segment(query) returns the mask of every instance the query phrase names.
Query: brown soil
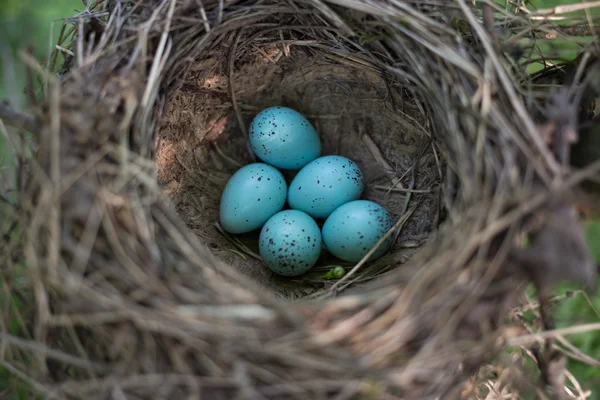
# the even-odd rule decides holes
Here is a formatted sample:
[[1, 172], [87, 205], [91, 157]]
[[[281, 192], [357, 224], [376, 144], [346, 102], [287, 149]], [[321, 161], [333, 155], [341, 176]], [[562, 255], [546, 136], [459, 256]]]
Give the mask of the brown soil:
[[[393, 177], [399, 177], [401, 184], [395, 188], [408, 188], [414, 178], [413, 192], [407, 208], [415, 211], [401, 230], [392, 252], [375, 263], [368, 280], [407, 260], [416, 251], [439, 221], [439, 191], [442, 169], [426, 131], [424, 111], [398, 83], [384, 80], [380, 72], [370, 66], [334, 61], [293, 47], [286, 57], [280, 47], [272, 46], [257, 50], [236, 62], [233, 87], [245, 126], [248, 127], [253, 117], [265, 107], [279, 105], [291, 107], [304, 114], [314, 125], [322, 140], [324, 154], [344, 155], [356, 162], [364, 173], [366, 185], [363, 198], [375, 201], [385, 206], [395, 220], [402, 216], [407, 192], [381, 190], [377, 187], [391, 187]], [[273, 274], [259, 261], [246, 254], [242, 256], [230, 241], [218, 232], [214, 225], [218, 218], [220, 196], [229, 177], [240, 167], [252, 162], [243, 132], [239, 127], [231, 99], [226, 54], [215, 53], [192, 66], [183, 85], [171, 98], [159, 135], [156, 160], [159, 181], [171, 198], [177, 210], [190, 229], [222, 259], [289, 299], [302, 297], [331, 283], [318, 277], [340, 262], [325, 255], [309, 273], [297, 279], [282, 278]], [[237, 238], [257, 253], [257, 233], [250, 233]], [[383, 156], [378, 160], [365, 140], [366, 133]], [[417, 167], [413, 178], [414, 159]]]

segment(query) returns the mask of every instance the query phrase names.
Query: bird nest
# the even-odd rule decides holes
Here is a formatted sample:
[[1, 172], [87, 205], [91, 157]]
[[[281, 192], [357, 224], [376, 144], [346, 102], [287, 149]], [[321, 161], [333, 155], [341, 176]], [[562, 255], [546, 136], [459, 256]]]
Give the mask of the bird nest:
[[[598, 170], [597, 164], [574, 174], [565, 163], [576, 103], [524, 90], [528, 78], [509, 37], [530, 25], [531, 18], [488, 5], [477, 9], [462, 0], [447, 2], [347, 0], [150, 1], [130, 3], [108, 0], [89, 5], [87, 12], [71, 20], [73, 37], [67, 61], [58, 79], [27, 59], [47, 80], [45, 96], [28, 126], [35, 129], [35, 154], [28, 157], [17, 213], [18, 233], [8, 234], [10, 290], [17, 292], [26, 312], [10, 311], [2, 319], [4, 328], [16, 312], [18, 325], [11, 334], [3, 334], [2, 365], [37, 391], [59, 398], [88, 399], [204, 398], [209, 399], [348, 399], [441, 398], [486, 396], [485, 382], [498, 381], [498, 390], [526, 393], [536, 389], [527, 367], [502, 356], [505, 345], [537, 343], [513, 314], [530, 279], [544, 295], [550, 285], [564, 279], [586, 280], [594, 273], [567, 195], [573, 186]], [[307, 116], [319, 133], [325, 154], [339, 154], [355, 160], [365, 174], [365, 197], [385, 206], [395, 220], [392, 249], [376, 262], [343, 265], [348, 273], [338, 281], [324, 278], [337, 260], [324, 256], [310, 273], [294, 279], [272, 275], [256, 255], [257, 235], [230, 236], [218, 226], [218, 209], [223, 186], [234, 171], [255, 159], [247, 144], [247, 126], [257, 111], [272, 105], [290, 106]], [[577, 267], [558, 273], [555, 265], [566, 260], [576, 260]], [[511, 29], [497, 30], [493, 16], [510, 21]], [[520, 247], [523, 232], [531, 234], [529, 248]], [[569, 242], [545, 257], [548, 245]], [[560, 119], [540, 112], [543, 108], [562, 112]], [[547, 384], [554, 384], [561, 374], [545, 374]]]

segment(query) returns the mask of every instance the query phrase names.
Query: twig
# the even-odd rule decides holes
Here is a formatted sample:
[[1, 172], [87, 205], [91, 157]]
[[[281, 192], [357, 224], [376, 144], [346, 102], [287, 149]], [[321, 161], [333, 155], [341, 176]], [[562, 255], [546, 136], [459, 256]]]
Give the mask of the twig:
[[2, 101], [0, 104], [0, 119], [4, 120], [7, 124], [16, 128], [20, 129], [24, 129], [29, 131], [36, 132], [39, 128], [39, 123], [36, 118], [13, 108], [8, 102]]
[[471, 26], [475, 31], [492, 62], [497, 74], [502, 87], [503, 87], [514, 110], [516, 115], [520, 120], [527, 132], [530, 133], [529, 137], [537, 148], [549, 168], [555, 173], [560, 173], [560, 167], [537, 132], [536, 128], [531, 117], [525, 108], [521, 98], [517, 93], [513, 81], [510, 77], [500, 61], [497, 53], [489, 37], [479, 23], [472, 11], [467, 4], [465, 0], [457, 0], [460, 7], [470, 23]]
[[552, 28], [547, 30], [537, 30], [533, 32], [536, 38], [549, 40], [552, 39], [556, 39], [562, 36], [580, 36], [584, 37], [589, 36], [595, 36], [600, 35], [600, 26], [577, 25], [573, 26], [552, 26]]
[[[58, 57], [58, 52], [54, 45], [54, 38], [53, 31], [55, 22], [51, 23], [51, 34], [49, 37], [48, 49], [51, 54], [47, 61], [46, 66], [46, 70], [55, 70], [57, 57]], [[57, 43], [60, 44], [64, 42], [66, 28], [67, 24], [63, 22], [58, 38]]]
[[74, 53], [72, 51], [65, 48], [61, 46], [57, 45], [56, 44], [56, 49], [70, 56], [74, 56]]
[[493, 14], [494, 10], [489, 4], [485, 3], [482, 6], [482, 17], [484, 25], [489, 34], [493, 38], [495, 38], [495, 19]]
[[83, 19], [79, 19], [75, 22], [77, 22], [77, 30], [76, 53], [76, 57], [77, 65], [80, 67], [84, 64], [84, 34]]
[[229, 319], [262, 320], [270, 320], [277, 316], [274, 311], [259, 304], [228, 304], [226, 305], [181, 305], [176, 308], [179, 313], [184, 317], [188, 317], [188, 316], [196, 318], [199, 316], [206, 317], [216, 317]]
[[587, 2], [579, 3], [557, 6], [552, 8], [540, 9], [529, 14], [528, 17], [544, 15], [542, 16], [565, 14], [583, 10], [591, 9], [596, 7], [600, 7], [600, 1], [595, 1], [593, 2]]
[[62, 211], [59, 191], [61, 180], [61, 132], [62, 118], [61, 111], [60, 84], [55, 78], [48, 81], [48, 96], [50, 100], [49, 121], [48, 125], [50, 140], [50, 178], [53, 185], [52, 195], [53, 199], [49, 212], [50, 220], [50, 234], [48, 238], [48, 271], [51, 278], [56, 278], [58, 272], [60, 256], [61, 236], [61, 223], [60, 225]]
[[[582, 294], [598, 318], [600, 318], [600, 313], [588, 295], [585, 291], [581, 291]], [[599, 272], [600, 270], [600, 265], [599, 267]]]
[[504, 343], [508, 346], [520, 346], [535, 343], [541, 339], [551, 338], [557, 335], [567, 335], [583, 333], [593, 331], [600, 330], [600, 323], [590, 323], [563, 328], [550, 330], [542, 332], [510, 338]]
[[232, 237], [224, 230], [219, 222], [215, 222], [214, 225], [215, 227], [228, 241], [242, 252], [253, 258], [262, 262], [263, 261], [261, 256], [253, 252], [238, 239], [234, 237]]
[[265, 59], [271, 63], [276, 64], [276, 61], [271, 57], [260, 47], [253, 44], [252, 47], [260, 53]]
[[[578, 291], [569, 292], [565, 294], [555, 296], [547, 300], [550, 303], [555, 303], [567, 298], [571, 298], [579, 294], [584, 293], [580, 290], [576, 290]], [[529, 301], [527, 305], [515, 307], [513, 311], [520, 311], [522, 312], [539, 309], [539, 303], [531, 301]]]
[[244, 262], [245, 260], [246, 262], [247, 258], [242, 252], [235, 249], [226, 249], [233, 253], [241, 257]]
[[516, 220], [531, 212], [554, 196], [558, 196], [563, 195], [565, 191], [584, 181], [590, 177], [600, 172], [600, 161], [599, 159], [586, 167], [573, 173], [563, 182], [563, 186], [541, 193], [532, 197], [525, 202], [521, 203], [519, 207], [505, 214], [496, 220], [494, 224], [488, 226], [477, 234], [478, 240], [472, 242], [472, 246], [477, 245], [492, 238], [492, 237], [508, 227]]
[[88, 12], [82, 13], [73, 17], [63, 19], [65, 24], [70, 24], [82, 20], [80, 21], [85, 21], [93, 19], [98, 19], [102, 17], [110, 15], [110, 13], [106, 11], [104, 12], [98, 12], [96, 13], [92, 12]]
[[[585, 399], [590, 396], [592, 392], [590, 391], [584, 391], [580, 384], [569, 370], [565, 368], [564, 373], [569, 379], [573, 384], [579, 396], [578, 399]], [[567, 389], [566, 385], [564, 389]]]
[[10, 364], [4, 361], [0, 360], [0, 365], [7, 370], [11, 374], [20, 379], [28, 385], [39, 393], [44, 393], [48, 400], [55, 399], [65, 399], [64, 395], [59, 395], [56, 391], [52, 391], [42, 384], [34, 380], [26, 374], [21, 371]]
[[284, 41], [283, 32], [281, 31], [279, 31], [280, 42], [282, 47], [282, 51], [285, 56], [285, 57], [289, 57], [289, 45], [287, 45], [285, 39]]
[[151, 67], [149, 75], [147, 80], [148, 82], [144, 91], [141, 103], [145, 108], [150, 108], [150, 102], [159, 78], [161, 70], [161, 63], [163, 59], [168, 56], [169, 52], [167, 44], [169, 37], [169, 32], [175, 9], [176, 0], [171, 0], [171, 3], [168, 12], [166, 21]]
[[0, 332], [0, 341], [5, 342], [21, 349], [35, 352], [39, 354], [43, 354], [48, 357], [76, 367], [85, 368], [89, 368], [97, 372], [103, 372], [107, 370], [107, 366], [101, 365], [97, 363], [85, 360], [57, 350], [52, 349], [42, 344], [25, 340], [6, 333]]
[[233, 74], [234, 76], [234, 62], [238, 44], [241, 34], [241, 30], [236, 35], [228, 57], [228, 75], [230, 94], [233, 107], [235, 112], [239, 127], [243, 134], [245, 139], [248, 151], [253, 162], [256, 161], [256, 157], [250, 143], [249, 137], [245, 125], [237, 100], [234, 87]]
[[[382, 165], [387, 172], [393, 170], [392, 166], [385, 160], [379, 149], [371, 137], [366, 133], [362, 133], [362, 139], [366, 146], [369, 151], [378, 163]], [[392, 187], [394, 188], [397, 186], [403, 187], [398, 177], [394, 177], [392, 180]], [[362, 127], [358, 128], [362, 131]]]
[[402, 215], [398, 220], [395, 225], [390, 228], [382, 237], [370, 250], [348, 273], [329, 288], [328, 292], [335, 292], [340, 285], [346, 281], [358, 271], [369, 259], [386, 240], [390, 237], [393, 232], [400, 229], [403, 225], [411, 216], [415, 209], [415, 207], [408, 212]]
[[223, 13], [224, 7], [223, 0], [218, 0], [218, 9], [217, 22], [219, 26], [221, 25], [223, 18]]
[[429, 193], [432, 191], [429, 189], [425, 189], [421, 190], [417, 189], [399, 188], [390, 187], [381, 185], [373, 185], [375, 186], [371, 186], [375, 189], [382, 190], [390, 192], [414, 193]]
[[554, 346], [568, 356], [581, 362], [597, 368], [600, 367], [600, 361], [579, 350], [579, 349], [568, 341], [567, 341], [565, 337], [558, 334], [554, 337], [568, 349], [565, 349], [557, 345]]
[[[410, 183], [408, 187], [409, 190], [404, 198], [404, 202], [402, 210], [402, 214], [406, 214], [412, 197], [412, 190], [414, 190], [415, 183], [416, 179], [416, 172], [418, 168], [419, 162], [423, 154], [428, 146], [431, 139], [426, 140], [428, 141], [423, 141], [419, 149], [414, 153], [413, 158], [413, 163], [411, 167], [411, 179]], [[395, 234], [393, 241], [395, 244], [400, 234], [399, 229]]]
[[204, 21], [204, 27], [207, 33], [211, 31], [210, 25], [208, 21], [207, 15], [202, 0], [195, 0], [200, 10], [200, 12], [201, 16]]
[[240, 163], [225, 153], [218, 145], [216, 141], [212, 143], [214, 144], [213, 145], [219, 155], [227, 161], [233, 165], [239, 168], [243, 167], [243, 164]]

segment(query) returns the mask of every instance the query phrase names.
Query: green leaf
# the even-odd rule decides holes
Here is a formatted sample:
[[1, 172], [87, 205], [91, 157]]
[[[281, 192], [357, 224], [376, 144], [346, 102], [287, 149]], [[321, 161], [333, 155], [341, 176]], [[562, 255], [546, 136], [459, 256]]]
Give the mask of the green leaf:
[[335, 266], [332, 268], [326, 273], [320, 276], [320, 278], [325, 279], [339, 279], [343, 277], [346, 273], [345, 269], [343, 267], [339, 266]]

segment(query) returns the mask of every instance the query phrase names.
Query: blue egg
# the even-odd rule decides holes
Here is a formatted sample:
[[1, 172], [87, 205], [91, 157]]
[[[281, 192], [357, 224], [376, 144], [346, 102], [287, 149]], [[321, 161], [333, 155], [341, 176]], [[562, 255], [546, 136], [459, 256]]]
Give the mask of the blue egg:
[[313, 161], [300, 170], [291, 183], [288, 190], [288, 203], [291, 208], [303, 211], [315, 218], [326, 218], [338, 207], [348, 202], [359, 198], [363, 189], [363, 177], [362, 173], [356, 164], [347, 158], [340, 156], [324, 156]]
[[234, 234], [245, 233], [259, 228], [271, 217], [282, 209], [286, 199], [287, 187], [284, 177], [280, 171], [269, 165], [261, 163], [254, 163], [241, 168], [230, 178], [222, 194], [220, 208], [220, 221], [222, 226], [226, 231]]
[[252, 121], [249, 131], [250, 143], [255, 154], [263, 161], [278, 168], [289, 170], [298, 170], [319, 156], [321, 151], [321, 146], [319, 138], [314, 128], [307, 119], [295, 110], [285, 107], [270, 107], [260, 112]]
[[[345, 261], [352, 262], [359, 262], [393, 225], [391, 216], [383, 207], [376, 203], [364, 200], [357, 200], [345, 204], [336, 209], [326, 220], [322, 230], [322, 236], [326, 249], [335, 256]], [[393, 239], [389, 237], [373, 254], [368, 260], [371, 261], [380, 257], [390, 248]]]
[[288, 276], [298, 276], [308, 271], [318, 261], [322, 248], [322, 241], [320, 229], [315, 221], [308, 214], [295, 210], [286, 210], [276, 214], [268, 220], [261, 230], [259, 241], [259, 251], [262, 258], [268, 268], [279, 275]]

